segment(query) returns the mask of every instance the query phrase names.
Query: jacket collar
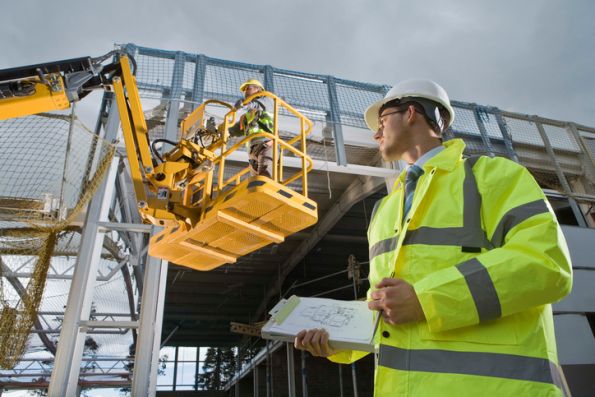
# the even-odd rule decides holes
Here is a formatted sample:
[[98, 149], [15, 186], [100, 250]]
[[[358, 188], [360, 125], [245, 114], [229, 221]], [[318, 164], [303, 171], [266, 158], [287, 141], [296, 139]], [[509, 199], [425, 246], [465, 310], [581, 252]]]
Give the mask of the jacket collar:
[[453, 139], [442, 143], [445, 149], [426, 162], [423, 167], [425, 172], [429, 169], [436, 168], [448, 171], [452, 171], [456, 166], [458, 162], [462, 159], [463, 152], [465, 148], [465, 142], [461, 139]]
[[[444, 149], [426, 162], [423, 166], [424, 172], [436, 168], [447, 171], [453, 171], [457, 164], [462, 158], [463, 152], [466, 146], [463, 140], [458, 138], [443, 142]], [[406, 168], [400, 174], [398, 178], [395, 182], [395, 187], [405, 182]]]

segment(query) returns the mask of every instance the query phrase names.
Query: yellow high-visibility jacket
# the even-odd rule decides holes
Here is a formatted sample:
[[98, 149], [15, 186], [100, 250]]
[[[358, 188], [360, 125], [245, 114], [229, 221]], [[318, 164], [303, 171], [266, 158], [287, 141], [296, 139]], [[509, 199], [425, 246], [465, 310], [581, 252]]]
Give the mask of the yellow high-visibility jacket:
[[[463, 160], [462, 155], [465, 145], [461, 139], [444, 142], [445, 149], [423, 165], [424, 174], [419, 178], [408, 219], [402, 219], [405, 173], [400, 174], [393, 192], [377, 203], [368, 232], [370, 259], [370, 284], [372, 289], [383, 277], [393, 276], [413, 284], [427, 321], [393, 326], [382, 322], [376, 335], [378, 354], [375, 377], [375, 396], [566, 396], [566, 385], [557, 358], [551, 303], [559, 300], [571, 291], [572, 270], [566, 242], [551, 208], [541, 189], [525, 168], [504, 158], [479, 157]], [[328, 358], [333, 362], [350, 363], [364, 356], [364, 352], [344, 351]]]

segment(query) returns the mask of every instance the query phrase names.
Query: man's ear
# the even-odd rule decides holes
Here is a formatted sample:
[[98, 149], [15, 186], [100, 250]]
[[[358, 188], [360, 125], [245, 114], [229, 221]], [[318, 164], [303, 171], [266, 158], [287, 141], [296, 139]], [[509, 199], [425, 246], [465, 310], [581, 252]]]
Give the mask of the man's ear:
[[415, 122], [418, 115], [415, 109], [414, 105], [409, 105], [407, 109], [406, 116], [406, 120], [408, 125], [413, 125]]

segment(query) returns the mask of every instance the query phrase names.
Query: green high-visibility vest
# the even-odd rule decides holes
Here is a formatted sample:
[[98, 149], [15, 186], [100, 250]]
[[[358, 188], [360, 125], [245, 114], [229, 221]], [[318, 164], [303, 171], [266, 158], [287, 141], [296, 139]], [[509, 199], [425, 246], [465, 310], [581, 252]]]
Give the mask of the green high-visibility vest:
[[[566, 385], [558, 362], [551, 305], [569, 293], [572, 283], [572, 269], [567, 246], [554, 214], [541, 189], [525, 168], [507, 159], [486, 157], [463, 159], [464, 142], [456, 139], [444, 143], [445, 149], [423, 165], [424, 173], [418, 180], [411, 207], [406, 219], [402, 219], [404, 172], [399, 177], [392, 192], [377, 203], [368, 232], [370, 268], [369, 280], [372, 287], [391, 274], [410, 283], [414, 287], [427, 321], [392, 326], [381, 321], [375, 342], [379, 351], [375, 379], [375, 396], [565, 396]], [[328, 358], [335, 362], [350, 363], [364, 356], [362, 352], [344, 351]]]

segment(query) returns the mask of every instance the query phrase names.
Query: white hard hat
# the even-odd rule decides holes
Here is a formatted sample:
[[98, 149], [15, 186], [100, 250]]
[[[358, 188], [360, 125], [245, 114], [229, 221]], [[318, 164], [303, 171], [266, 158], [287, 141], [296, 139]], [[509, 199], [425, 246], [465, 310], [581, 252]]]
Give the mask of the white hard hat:
[[[433, 81], [420, 79], [413, 79], [400, 82], [391, 88], [387, 93], [383, 99], [374, 103], [367, 108], [364, 114], [364, 118], [369, 129], [375, 132], [378, 130], [378, 123], [379, 111], [382, 106], [392, 100], [410, 98], [413, 102], [415, 98], [422, 99], [422, 105], [428, 117], [436, 122], [443, 131], [453, 123], [455, 115], [448, 96], [445, 90], [439, 85]], [[424, 99], [440, 105], [449, 113], [448, 125], [444, 126], [437, 107], [433, 106], [434, 109], [430, 110], [428, 101], [423, 101]]]

